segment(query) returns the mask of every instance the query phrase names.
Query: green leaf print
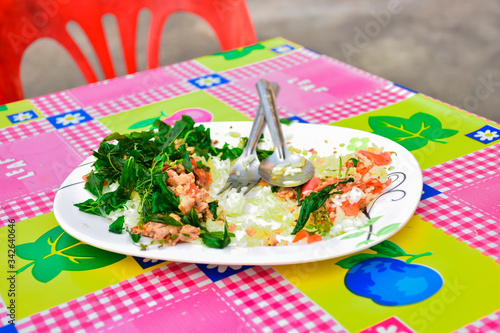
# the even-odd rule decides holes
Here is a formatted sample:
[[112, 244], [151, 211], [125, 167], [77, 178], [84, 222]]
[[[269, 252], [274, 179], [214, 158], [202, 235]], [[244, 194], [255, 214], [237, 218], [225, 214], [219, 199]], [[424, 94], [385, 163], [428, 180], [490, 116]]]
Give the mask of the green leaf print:
[[153, 125], [156, 120], [160, 120], [161, 117], [167, 115], [162, 111], [161, 110], [161, 114], [157, 117], [147, 119], [139, 121], [133, 124], [128, 128], [131, 129], [137, 129], [148, 126]]
[[419, 254], [411, 254], [407, 253], [400, 247], [396, 243], [386, 240], [370, 248], [370, 250], [377, 252], [375, 253], [362, 253], [351, 256], [341, 260], [335, 264], [345, 269], [350, 269], [355, 265], [363, 261], [368, 259], [382, 257], [388, 258], [407, 257], [411, 257], [406, 260], [407, 263], [411, 263], [412, 261], [421, 257], [428, 256], [432, 255], [432, 252], [428, 252]]
[[393, 257], [402, 256], [406, 255], [406, 252], [400, 247], [395, 243], [387, 240], [384, 241], [370, 248], [372, 250], [382, 255]]
[[380, 256], [376, 254], [366, 253], [361, 253], [346, 258], [339, 261], [335, 264], [345, 269], [349, 269], [355, 265], [365, 260], [372, 258], [380, 257]]
[[401, 223], [396, 223], [386, 226], [377, 232], [377, 236], [383, 236], [389, 234], [394, 231], [399, 227]]
[[349, 239], [358, 237], [367, 233], [366, 231], [361, 231], [359, 232], [353, 233], [346, 236], [340, 239], [343, 239], [341, 240], [345, 239]]
[[246, 47], [236, 49], [228, 51], [216, 53], [212, 55], [218, 56], [219, 55], [223, 56], [226, 60], [231, 60], [241, 58], [247, 55], [253, 51], [256, 50], [261, 49], [265, 49], [265, 46], [259, 43], [257, 44]]
[[8, 110], [8, 109], [7, 105], [0, 105], [0, 111], [4, 111]]
[[432, 115], [420, 112], [413, 115], [408, 119], [399, 117], [387, 116], [377, 116], [369, 117], [368, 122], [374, 133], [388, 138], [400, 144], [411, 151], [422, 148], [427, 145], [429, 141], [443, 144], [448, 143], [440, 139], [451, 137], [459, 132], [453, 129], [443, 129], [440, 121]]
[[366, 240], [361, 242], [356, 245], [356, 247], [362, 246], [374, 242], [374, 240], [372, 239], [368, 239]]
[[19, 274], [33, 265], [32, 274], [35, 279], [43, 283], [49, 282], [56, 277], [63, 271], [79, 271], [90, 270], [104, 267], [118, 262], [126, 257], [126, 255], [109, 252], [86, 244], [67, 234], [59, 225], [39, 237], [35, 242], [29, 243], [21, 244], [16, 247], [16, 253], [19, 258], [33, 261], [16, 271]]

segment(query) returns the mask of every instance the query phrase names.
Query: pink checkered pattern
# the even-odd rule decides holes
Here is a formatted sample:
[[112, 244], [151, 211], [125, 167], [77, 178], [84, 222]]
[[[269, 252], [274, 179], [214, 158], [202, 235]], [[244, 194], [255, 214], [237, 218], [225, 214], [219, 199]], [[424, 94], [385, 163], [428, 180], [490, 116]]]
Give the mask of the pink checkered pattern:
[[237, 80], [245, 79], [266, 74], [301, 64], [316, 58], [320, 57], [320, 55], [309, 50], [305, 49], [298, 49], [298, 50], [280, 56], [256, 63], [240, 67], [223, 72], [223, 76], [232, 81]]
[[153, 89], [133, 95], [109, 101], [84, 108], [85, 111], [94, 118], [98, 118], [141, 107], [147, 105], [185, 94], [196, 90], [196, 87], [186, 82], [182, 82], [174, 84]]
[[431, 223], [436, 227], [477, 249], [485, 255], [490, 256], [500, 263], [500, 218], [492, 216], [473, 207], [468, 203], [458, 198], [448, 196], [444, 193], [429, 198], [420, 202], [418, 207], [416, 213]]
[[423, 171], [423, 179], [426, 184], [442, 192], [456, 189], [498, 173], [498, 162], [500, 159], [500, 144], [496, 144], [483, 149], [430, 168]]
[[298, 332], [347, 332], [344, 328], [322, 309], [296, 288], [271, 267], [256, 266], [236, 274], [215, 283], [227, 297], [244, 313], [264, 332], [287, 332], [291, 331]]
[[423, 177], [426, 184], [444, 193], [424, 200], [420, 203], [416, 213], [420, 215], [441, 229], [498, 261], [500, 257], [500, 217], [485, 211], [453, 195], [455, 190], [469, 186], [498, 177], [498, 162], [500, 158], [499, 143], [448, 162], [423, 170]]
[[29, 194], [10, 199], [0, 204], [0, 227], [7, 225], [9, 219], [15, 219], [16, 223], [23, 220], [48, 213], [52, 210], [56, 189], [49, 189], [51, 190], [42, 191], [37, 193]]
[[500, 332], [500, 310], [464, 327], [456, 331], [462, 333], [493, 333]]
[[80, 109], [82, 105], [69, 94], [64, 91], [62, 92], [56, 93], [34, 98], [30, 100], [42, 113], [48, 117], [64, 113], [78, 109]]
[[255, 115], [259, 102], [259, 97], [255, 94], [231, 84], [222, 85], [207, 89], [204, 91], [206, 92], [240, 112], [253, 119]]
[[111, 133], [111, 131], [97, 120], [93, 120], [74, 126], [69, 126], [58, 131], [63, 137], [78, 153], [83, 158], [90, 156], [92, 154], [91, 149], [97, 149], [102, 139]]
[[178, 63], [165, 67], [166, 71], [182, 79], [190, 79], [194, 77], [204, 76], [213, 72], [213, 71], [209, 69], [200, 63], [195, 60], [189, 60], [191, 61], [186, 61]]
[[117, 325], [130, 321], [147, 312], [166, 306], [169, 301], [177, 299], [187, 292], [203, 287], [211, 282], [208, 277], [193, 264], [171, 263], [103, 289], [97, 291], [23, 319], [19, 320], [16, 327], [20, 333], [33, 331], [40, 332], [50, 331], [67, 332], [104, 330], [113, 328]]
[[336, 67], [343, 67], [356, 74], [359, 75], [365, 76], [373, 80], [377, 80], [380, 81], [385, 82], [389, 85], [389, 81], [373, 74], [367, 72], [343, 62], [333, 58], [323, 55], [322, 54], [322, 58], [328, 62], [335, 64]]
[[351, 99], [334, 104], [319, 107], [319, 108], [309, 110], [303, 113], [297, 114], [286, 112], [286, 116], [293, 116], [295, 115], [311, 123], [315, 123], [326, 124], [355, 116], [400, 102], [409, 98], [414, 95], [414, 93], [391, 84], [383, 89], [361, 95]]
[[56, 129], [44, 118], [40, 119], [4, 128], [0, 128], [0, 144], [25, 138], [35, 135], [52, 131]]

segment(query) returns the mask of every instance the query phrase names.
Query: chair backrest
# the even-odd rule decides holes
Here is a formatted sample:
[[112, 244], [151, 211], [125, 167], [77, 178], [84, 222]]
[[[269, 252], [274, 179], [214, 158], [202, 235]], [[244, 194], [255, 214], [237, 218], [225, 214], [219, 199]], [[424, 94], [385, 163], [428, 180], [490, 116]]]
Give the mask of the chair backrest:
[[116, 16], [127, 74], [137, 72], [136, 57], [136, 43], [138, 16], [142, 8], [147, 8], [151, 13], [147, 47], [147, 68], [159, 67], [159, 58], [161, 34], [164, 24], [170, 14], [181, 11], [193, 13], [205, 19], [212, 28], [218, 38], [222, 50], [228, 50], [256, 43], [257, 39], [245, 0], [135, 0], [131, 1], [115, 0], [2, 0], [0, 7], [0, 104], [22, 99], [23, 93], [20, 74], [22, 56], [29, 45], [40, 38], [49, 37], [60, 43], [72, 57], [89, 83], [97, 82], [97, 76], [83, 52], [67, 31], [67, 24], [73, 21], [80, 25], [91, 43], [106, 79], [116, 77], [101, 18], [106, 14], [112, 14]]

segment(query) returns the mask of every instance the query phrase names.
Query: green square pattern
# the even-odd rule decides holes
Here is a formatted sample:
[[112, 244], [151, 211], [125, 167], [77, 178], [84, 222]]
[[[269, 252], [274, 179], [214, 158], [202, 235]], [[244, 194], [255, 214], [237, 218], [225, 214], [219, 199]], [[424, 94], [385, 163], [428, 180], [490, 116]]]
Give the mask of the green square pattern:
[[368, 113], [333, 123], [331, 125], [357, 129], [381, 135], [399, 143], [412, 152], [420, 164], [422, 169], [428, 168], [484, 148], [486, 145], [464, 135], [479, 129], [487, 124], [495, 124], [475, 115], [418, 94], [406, 100]]
[[296, 48], [301, 48], [301, 46], [282, 38], [278, 37], [264, 41], [242, 48], [224, 52], [217, 53], [212, 55], [200, 57], [195, 59], [197, 61], [216, 72], [219, 72], [243, 66], [249, 64], [273, 58], [280, 55], [270, 50], [272, 48], [286, 44], [294, 46]]

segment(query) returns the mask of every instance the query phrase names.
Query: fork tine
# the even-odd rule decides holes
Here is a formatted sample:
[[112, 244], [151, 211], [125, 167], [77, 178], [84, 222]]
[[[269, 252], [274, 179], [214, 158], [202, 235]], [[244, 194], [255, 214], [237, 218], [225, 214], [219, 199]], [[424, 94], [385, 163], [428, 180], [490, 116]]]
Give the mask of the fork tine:
[[239, 183], [235, 188], [237, 189], [237, 193], [240, 193], [243, 188], [244, 187], [242, 183]]
[[228, 180], [224, 186], [223, 189], [220, 190], [217, 195], [220, 195], [221, 194], [231, 187], [232, 187], [233, 184]]
[[[242, 154], [234, 164], [231, 170], [225, 185], [217, 194], [218, 196], [230, 188], [236, 189], [237, 193], [243, 192], [244, 196], [253, 188], [257, 185], [261, 178], [258, 172], [259, 161], [256, 152], [256, 148], [262, 132], [265, 126], [265, 119], [262, 108], [262, 101], [258, 107], [256, 116], [250, 132], [249, 141]], [[279, 92], [279, 87], [276, 83], [272, 83], [275, 94]], [[246, 166], [243, 165], [243, 160], [246, 159]]]
[[244, 192], [243, 194], [245, 195], [259, 183], [260, 179], [256, 181], [251, 183], [247, 184], [247, 188]]

